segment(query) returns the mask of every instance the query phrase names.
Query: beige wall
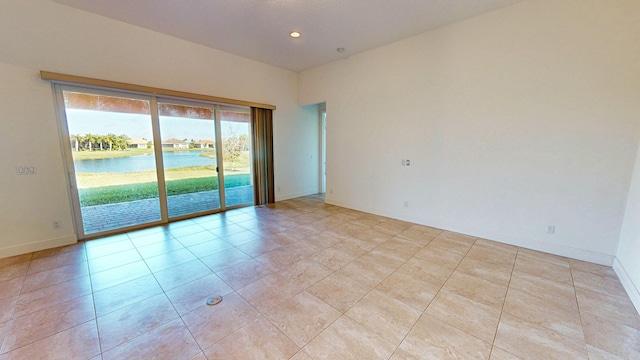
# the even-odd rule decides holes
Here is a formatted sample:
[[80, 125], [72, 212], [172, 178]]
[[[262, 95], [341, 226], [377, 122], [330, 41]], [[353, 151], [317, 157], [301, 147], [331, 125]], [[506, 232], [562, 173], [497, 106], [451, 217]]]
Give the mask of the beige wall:
[[[640, 45], [640, 2], [609, 0], [531, 0], [300, 73], [299, 80], [299, 104], [327, 102], [327, 202], [549, 252], [610, 265], [615, 258], [640, 131]], [[556, 225], [555, 235], [547, 234], [547, 225]], [[411, 167], [401, 167], [401, 159], [411, 159]]]
[[[281, 190], [275, 194], [277, 199], [316, 193], [318, 188], [317, 151], [318, 125], [315, 107], [298, 107], [297, 102], [297, 74], [208, 48], [43, 0], [0, 0], [0, 105], [3, 114], [0, 123], [0, 155], [2, 195], [0, 225], [1, 230], [0, 257], [44, 248], [75, 241], [61, 152], [50, 84], [37, 78], [39, 70], [57, 72], [276, 105], [274, 129], [276, 184]], [[17, 176], [15, 166], [30, 165], [37, 167], [37, 175]], [[62, 228], [54, 231], [51, 224], [55, 220], [61, 220]]]

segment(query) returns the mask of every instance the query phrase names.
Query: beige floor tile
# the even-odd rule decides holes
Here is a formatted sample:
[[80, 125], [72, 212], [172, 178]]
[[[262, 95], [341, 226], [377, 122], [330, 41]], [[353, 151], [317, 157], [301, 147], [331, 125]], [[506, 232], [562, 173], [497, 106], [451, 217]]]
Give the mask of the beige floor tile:
[[399, 237], [395, 237], [391, 239], [382, 243], [375, 248], [372, 252], [380, 252], [388, 255], [392, 255], [395, 257], [403, 260], [403, 262], [414, 256], [416, 253], [422, 249], [422, 246], [410, 240], [404, 239]]
[[352, 278], [342, 273], [334, 273], [307, 289], [308, 292], [315, 296], [342, 312], [346, 311], [356, 303], [361, 298], [372, 289]]
[[393, 272], [395, 271], [395, 262], [391, 264], [380, 257], [373, 258], [370, 253], [355, 260], [337, 271], [337, 273], [340, 273], [350, 277], [370, 289], [372, 289], [376, 286]]
[[5, 321], [0, 323], [0, 338], [3, 339], [4, 339], [5, 334], [9, 323], [9, 321]]
[[589, 360], [621, 360], [623, 359], [619, 357], [602, 350], [587, 344], [586, 348], [589, 355]]
[[625, 359], [640, 359], [640, 330], [625, 325], [606, 318], [600, 317], [585, 312], [581, 314], [587, 344], [619, 357]]
[[163, 291], [155, 279], [154, 275], [148, 275], [104, 290], [93, 293], [97, 317], [102, 316], [111, 312], [162, 293]]
[[[423, 247], [433, 240], [441, 231], [434, 231], [436, 232], [428, 231], [424, 231], [418, 228], [412, 226], [398, 234], [397, 236], [403, 238], [414, 241], [419, 244]], [[432, 228], [430, 229], [437, 230]]]
[[209, 275], [214, 274], [211, 270], [199, 260], [194, 260], [177, 266], [154, 273], [156, 279], [162, 288], [167, 291]]
[[606, 277], [613, 279], [618, 279], [618, 277], [614, 270], [610, 267], [578, 260], [568, 259], [570, 266], [572, 270], [577, 270], [594, 274], [599, 276]]
[[87, 295], [91, 293], [91, 284], [88, 277], [84, 277], [75, 279], [30, 292], [21, 294], [18, 298], [15, 307], [13, 315], [14, 318], [23, 316], [29, 313], [44, 309], [48, 307]]
[[258, 261], [252, 259], [216, 272], [216, 274], [234, 289], [238, 290], [274, 272], [270, 268], [270, 267]]
[[441, 287], [453, 273], [453, 269], [445, 267], [415, 258], [411, 258], [396, 271], [410, 276], [438, 287]]
[[11, 319], [17, 302], [20, 296], [16, 296], [12, 297], [5, 298], [0, 300], [0, 322], [4, 322]]
[[282, 247], [287, 245], [286, 244], [282, 244], [268, 237], [263, 237], [258, 240], [252, 241], [235, 247], [246, 254], [252, 257], [256, 257], [277, 249]]
[[135, 249], [135, 247], [128, 237], [121, 237], [116, 236], [109, 238], [105, 238], [97, 240], [88, 241], [86, 244], [86, 259], [92, 260], [96, 258], [110, 255], [129, 250]]
[[270, 274], [257, 281], [252, 283], [236, 292], [241, 296], [256, 309], [263, 314], [287, 300], [303, 290], [299, 287], [293, 284], [283, 277], [277, 274]]
[[640, 330], [640, 318], [633, 304], [628, 297], [623, 297], [605, 294], [581, 288], [576, 288], [576, 296], [581, 312], [586, 312], [615, 321]]
[[273, 309], [266, 314], [266, 317], [298, 346], [303, 347], [323, 330], [341, 316], [340, 312], [322, 301], [316, 297], [306, 292], [302, 292]]
[[0, 282], [0, 299], [4, 299], [9, 297], [13, 297], [19, 295], [21, 291], [25, 278], [26, 277], [20, 277]]
[[[576, 358], [609, 359], [639, 358], [640, 318], [612, 268], [344, 208], [325, 204], [323, 197], [314, 195], [280, 202], [259, 208], [249, 207], [10, 258], [0, 259], [0, 340], [0, 358], [81, 358], [103, 360], [99, 346], [101, 340], [105, 358], [177, 358], [205, 360], [205, 352], [212, 358], [290, 358], [300, 360], [329, 358], [460, 359]], [[224, 296], [221, 305], [206, 306], [205, 299], [216, 294]]]
[[464, 255], [459, 254], [447, 251], [433, 247], [426, 247], [415, 253], [415, 258], [423, 261], [439, 265], [448, 268], [455, 269], [460, 263], [463, 259]]
[[517, 254], [518, 250], [518, 247], [495, 241], [493, 241], [481, 238], [477, 238], [473, 246], [479, 246], [484, 247], [490, 249], [497, 250], [506, 253]]
[[545, 279], [572, 285], [573, 283], [571, 271], [568, 267], [561, 266], [546, 262], [534, 259], [534, 258], [524, 255], [518, 255], [514, 268], [515, 271], [531, 274]]
[[557, 302], [536, 297], [533, 297], [526, 293], [513, 289], [509, 289], [505, 302], [503, 312], [508, 313], [526, 321], [539, 327], [549, 329], [565, 339], [579, 343], [584, 343], [584, 334], [577, 305], [569, 307]]
[[369, 242], [352, 237], [348, 237], [332, 247], [343, 250], [350, 254], [360, 257], [373, 249], [377, 246], [377, 243]]
[[488, 359], [491, 351], [491, 345], [450, 325], [442, 321], [425, 314], [418, 321], [409, 334], [402, 343], [398, 349], [417, 359]]
[[404, 350], [397, 348], [394, 352], [390, 359], [391, 360], [422, 360], [423, 358], [424, 357], [415, 356], [404, 351]]
[[474, 301], [467, 298], [442, 289], [430, 304], [425, 313], [449, 324], [488, 343], [493, 343], [501, 312], [497, 309]]
[[286, 269], [279, 272], [281, 276], [288, 280], [290, 284], [297, 288], [301, 291], [316, 283], [334, 272], [332, 270], [314, 261], [307, 259], [295, 263]]
[[551, 254], [533, 250], [520, 248], [518, 250], [518, 256], [525, 256], [535, 260], [541, 261], [564, 267], [569, 267], [569, 263], [567, 258]]
[[394, 345], [399, 345], [421, 314], [422, 312], [413, 308], [394, 298], [386, 296], [383, 292], [374, 289], [363, 298], [344, 314], [349, 317]]
[[369, 330], [363, 326], [346, 316], [342, 316], [321, 333], [304, 348], [305, 353], [314, 359], [386, 359], [391, 355], [395, 348], [395, 346], [385, 340], [374, 332]]
[[456, 253], [458, 254], [465, 255], [469, 250], [474, 242], [466, 239], [463, 240], [454, 238], [450, 238], [444, 237], [440, 235], [430, 242], [425, 248], [434, 248]]
[[[62, 253], [75, 252], [85, 253], [85, 243], [81, 241], [75, 244], [60, 247], [38, 251], [30, 254], [21, 255], [13, 258], [18, 258], [22, 257], [24, 259], [29, 259], [34, 260], [57, 255]], [[0, 267], [2, 266], [0, 262]]]
[[490, 360], [520, 360], [522, 359], [518, 357], [504, 350], [503, 350], [496, 346], [493, 346], [491, 354]]
[[171, 303], [164, 294], [160, 294], [116, 311], [110, 313], [97, 319], [101, 348], [103, 352], [145, 333], [161, 325], [179, 317]]
[[436, 295], [440, 288], [424, 281], [417, 279], [407, 274], [399, 272], [395, 272], [388, 277], [375, 288], [377, 290], [385, 296], [393, 298], [419, 311], [424, 311], [428, 305]]
[[23, 293], [36, 290], [45, 287], [61, 283], [70, 280], [89, 275], [89, 270], [86, 261], [65, 266], [60, 267], [50, 270], [28, 275], [25, 278], [21, 292]]
[[310, 257], [309, 259], [319, 263], [332, 270], [337, 270], [354, 260], [360, 255], [355, 254], [348, 249], [342, 249], [339, 244], [328, 248]]
[[190, 262], [197, 259], [197, 257], [187, 249], [181, 249], [145, 259], [145, 262], [149, 268], [153, 272], [157, 272], [176, 266], [186, 263]]
[[490, 306], [496, 309], [501, 309], [503, 305], [507, 290], [507, 287], [495, 284], [485, 280], [456, 271], [452, 274], [443, 287], [444, 289], [480, 303]]
[[[167, 239], [162, 241], [142, 246], [136, 246], [137, 250], [141, 256], [145, 259], [172, 252], [185, 248], [184, 245], [177, 240], [173, 239]], [[131, 241], [135, 244], [133, 240]]]
[[103, 353], [103, 360], [116, 359], [149, 359], [161, 357], [167, 359], [187, 359], [198, 354], [201, 350], [196, 342], [180, 319], [176, 319], [139, 336], [114, 348]]
[[[201, 348], [205, 349], [252, 321], [258, 318], [260, 315], [251, 305], [235, 293], [225, 296], [221, 303], [215, 306], [202, 305], [191, 312], [181, 317], [193, 336], [199, 344]], [[210, 324], [216, 324], [213, 328]]]
[[294, 355], [300, 348], [296, 345], [265, 318], [260, 317], [204, 351], [209, 360], [219, 359], [222, 360], [230, 359], [245, 360], [253, 359], [257, 360], [266, 359], [287, 359]]
[[354, 234], [353, 237], [364, 241], [377, 244], [381, 244], [391, 239], [394, 236], [384, 232], [373, 229], [368, 229]]
[[0, 268], [0, 281], [5, 281], [13, 279], [18, 278], [24, 277], [26, 275], [29, 268], [29, 262], [22, 262], [20, 263], [12, 264]]
[[608, 277], [604, 277], [587, 272], [576, 270], [572, 270], [573, 280], [576, 288], [583, 288], [611, 295], [624, 297], [628, 296], [622, 285], [618, 279], [613, 279]]
[[91, 295], [86, 295], [68, 301], [51, 306], [41, 310], [35, 311], [23, 316], [15, 318], [9, 324], [0, 353], [5, 353], [28, 344], [45, 338], [84, 323], [95, 318], [93, 299]]
[[192, 246], [188, 246], [187, 249], [191, 252], [197, 257], [201, 258], [224, 250], [233, 248], [233, 246], [225, 241], [210, 234], [210, 239]]
[[61, 332], [19, 348], [11, 352], [0, 355], [0, 360], [19, 359], [48, 359], [52, 360], [83, 359], [88, 359], [100, 354], [100, 349], [95, 320], [83, 324]]
[[290, 247], [294, 244], [285, 246], [270, 252], [257, 257], [255, 259], [264, 264], [268, 266], [272, 271], [276, 272], [285, 269], [294, 263], [302, 259], [303, 257], [301, 254], [296, 252], [294, 248]]
[[[208, 231], [202, 231], [191, 234], [175, 237], [176, 240], [180, 242], [183, 246], [188, 247], [192, 247], [196, 245], [201, 244], [207, 242], [214, 241], [221, 247], [217, 249], [219, 250], [232, 246], [225, 242], [220, 240], [219, 238]], [[168, 234], [171, 238], [175, 238], [174, 237]]]
[[388, 218], [373, 227], [372, 229], [385, 233], [389, 235], [395, 236], [405, 230], [412, 226], [413, 224], [403, 221]]
[[502, 316], [494, 344], [503, 349], [522, 358], [529, 359], [587, 359], [587, 355], [584, 343], [575, 342], [547, 328], [543, 328], [514, 316], [504, 312]]
[[203, 352], [201, 352], [196, 355], [188, 359], [191, 360], [208, 360], [206, 356]]
[[212, 254], [199, 259], [208, 267], [214, 271], [218, 271], [223, 269], [246, 261], [251, 259], [251, 257], [243, 252], [235, 248], [230, 248]]
[[144, 231], [151, 231], [155, 229], [163, 229], [160, 227], [156, 228], [150, 228], [139, 231], [130, 232], [127, 234], [135, 247], [139, 248], [147, 246], [154, 244], [161, 243], [165, 241], [176, 240], [173, 236], [163, 231], [158, 231], [147, 233]]
[[313, 360], [310, 356], [305, 353], [303, 348], [303, 350], [298, 351], [293, 357], [292, 357], [288, 360]]
[[99, 291], [114, 286], [139, 278], [151, 274], [151, 273], [144, 261], [140, 261], [97, 273], [91, 273], [91, 280], [93, 291]]
[[457, 271], [480, 278], [499, 285], [508, 286], [511, 279], [512, 270], [512, 266], [502, 265], [487, 262], [466, 256], [458, 266], [456, 270]]
[[438, 237], [464, 242], [470, 244], [474, 243], [476, 239], [476, 237], [469, 235], [444, 230], [440, 235], [439, 233]]
[[[0, 259], [0, 273], [2, 272], [2, 268], [7, 267], [13, 265], [24, 263], [28, 263], [32, 258], [34, 253], [26, 253], [28, 254], [19, 255]], [[54, 252], [56, 251], [54, 250], [49, 250]], [[55, 248], [58, 249], [60, 248]]]
[[514, 271], [511, 278], [510, 287], [524, 292], [532, 296], [534, 296], [559, 303], [567, 307], [573, 306], [576, 302], [575, 292], [574, 288], [570, 285], [547, 280], [537, 276], [525, 273]]
[[489, 263], [506, 266], [511, 268], [516, 261], [516, 252], [510, 252], [490, 246], [489, 246], [484, 243], [476, 243], [471, 248], [467, 254], [467, 257], [469, 257]]
[[179, 314], [183, 315], [206, 303], [207, 298], [214, 296], [225, 296], [234, 290], [215, 274], [211, 274], [202, 278], [173, 289], [165, 293]]
[[124, 251], [114, 254], [92, 259], [89, 262], [89, 267], [92, 273], [96, 273], [139, 261], [143, 260], [137, 249], [133, 248], [133, 249]]

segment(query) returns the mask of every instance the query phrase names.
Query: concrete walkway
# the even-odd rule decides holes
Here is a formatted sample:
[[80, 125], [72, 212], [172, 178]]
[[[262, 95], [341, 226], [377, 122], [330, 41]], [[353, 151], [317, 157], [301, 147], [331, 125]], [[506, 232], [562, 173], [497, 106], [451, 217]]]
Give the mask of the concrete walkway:
[[[161, 220], [159, 199], [155, 198], [121, 203], [82, 207], [81, 209], [85, 234], [91, 234]], [[220, 207], [219, 192], [215, 190], [167, 197], [168, 204], [169, 218], [217, 209]], [[253, 186], [242, 186], [226, 189], [225, 198], [227, 207], [242, 204], [253, 204]]]

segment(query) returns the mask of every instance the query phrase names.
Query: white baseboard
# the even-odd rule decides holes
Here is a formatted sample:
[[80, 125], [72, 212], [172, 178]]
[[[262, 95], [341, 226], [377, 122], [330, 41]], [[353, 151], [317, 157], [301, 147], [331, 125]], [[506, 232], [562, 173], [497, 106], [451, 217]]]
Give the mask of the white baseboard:
[[612, 266], [614, 262], [615, 256], [572, 247], [521, 237], [501, 234], [481, 229], [455, 225], [444, 223], [437, 221], [394, 213], [386, 210], [370, 208], [342, 202], [327, 196], [324, 201], [329, 204], [366, 212], [427, 226], [459, 233], [529, 249], [589, 262], [607, 266]]
[[276, 194], [276, 202], [305, 196], [318, 194], [318, 190], [316, 189], [314, 190], [310, 190], [302, 192], [285, 194]]
[[0, 258], [4, 258], [28, 253], [43, 250], [77, 243], [77, 239], [74, 234], [69, 236], [66, 236], [47, 240], [18, 245], [16, 246], [4, 248], [0, 248]]
[[626, 271], [623, 265], [619, 261], [616, 257], [613, 264], [613, 268], [621, 282], [628, 295], [630, 299], [634, 305], [638, 313], [640, 314], [640, 292], [638, 288]]

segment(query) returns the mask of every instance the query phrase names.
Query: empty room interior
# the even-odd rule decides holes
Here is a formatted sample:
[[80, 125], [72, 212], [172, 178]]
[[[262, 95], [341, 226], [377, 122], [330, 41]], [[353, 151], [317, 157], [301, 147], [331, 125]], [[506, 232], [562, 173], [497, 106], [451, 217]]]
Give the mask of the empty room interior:
[[[2, 193], [0, 229], [0, 359], [640, 359], [640, 1], [630, 0], [293, 1], [174, 1], [0, 0], [0, 156]], [[115, 162], [147, 161], [150, 168], [117, 176]], [[171, 168], [188, 157], [198, 165]], [[78, 167], [92, 162], [94, 171]]]

